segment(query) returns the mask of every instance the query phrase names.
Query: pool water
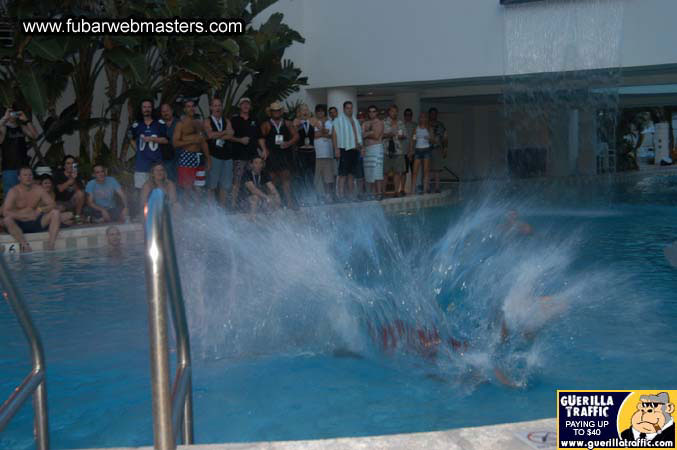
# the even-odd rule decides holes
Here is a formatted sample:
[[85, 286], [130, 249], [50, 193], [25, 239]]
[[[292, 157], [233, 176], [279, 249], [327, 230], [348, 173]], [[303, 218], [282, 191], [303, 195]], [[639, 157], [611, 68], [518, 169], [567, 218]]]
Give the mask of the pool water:
[[[671, 370], [677, 362], [677, 272], [662, 256], [663, 247], [677, 239], [677, 178], [654, 178], [635, 183], [563, 191], [496, 194], [496, 185], [459, 205], [385, 217], [377, 208], [304, 217], [282, 216], [275, 221], [253, 223], [230, 216], [208, 214], [199, 222], [178, 220], [175, 227], [194, 358], [195, 443], [304, 439], [425, 431], [555, 417], [555, 389], [671, 389], [677, 380]], [[142, 248], [126, 248], [122, 255], [112, 255], [103, 249], [14, 257], [9, 262], [43, 340], [46, 354], [49, 418], [53, 448], [151, 445], [152, 437], [147, 318]], [[28, 347], [7, 303], [0, 304], [0, 397], [6, 397], [29, 370]], [[0, 436], [0, 449], [32, 448], [32, 406], [29, 401]], [[399, 338], [393, 346], [383, 344], [383, 332], [399, 322], [414, 332], [437, 330], [442, 342], [432, 355], [421, 349], [420, 341]], [[512, 208], [535, 230], [525, 237], [506, 228], [505, 213]], [[502, 322], [512, 332], [506, 343], [500, 339]], [[497, 368], [515, 387], [507, 387], [494, 375]], [[466, 346], [459, 350], [448, 345], [450, 337]], [[553, 308], [538, 299], [552, 296]]]

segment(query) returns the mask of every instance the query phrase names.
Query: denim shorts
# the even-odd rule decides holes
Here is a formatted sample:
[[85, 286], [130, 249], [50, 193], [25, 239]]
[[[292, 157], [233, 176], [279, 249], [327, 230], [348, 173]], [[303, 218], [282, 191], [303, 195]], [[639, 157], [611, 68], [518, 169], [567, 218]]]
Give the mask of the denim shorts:
[[223, 160], [216, 158], [212, 158], [212, 162], [211, 169], [208, 171], [206, 184], [208, 189], [215, 189], [218, 187], [225, 190], [230, 190], [233, 183], [233, 160]]
[[429, 146], [428, 148], [419, 149], [415, 149], [415, 158], [416, 160], [420, 160], [431, 159], [432, 157], [432, 150]]

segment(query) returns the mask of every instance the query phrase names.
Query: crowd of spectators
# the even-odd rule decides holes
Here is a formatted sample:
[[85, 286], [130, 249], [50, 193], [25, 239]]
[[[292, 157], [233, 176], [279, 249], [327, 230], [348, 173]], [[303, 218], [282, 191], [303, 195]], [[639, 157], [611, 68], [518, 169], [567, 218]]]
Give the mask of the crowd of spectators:
[[[23, 112], [8, 107], [0, 122], [0, 140], [4, 201], [1, 210], [3, 227], [20, 243], [22, 252], [31, 250], [23, 234], [49, 230], [48, 246], [52, 248], [60, 227], [90, 223], [120, 223], [130, 220], [130, 209], [138, 218], [152, 190], [158, 188], [165, 192], [172, 207], [178, 209], [205, 204], [250, 214], [285, 207], [297, 210], [301, 194], [311, 192], [320, 203], [381, 199], [385, 196], [386, 180], [391, 175], [395, 196], [440, 190], [439, 175], [446, 157], [446, 131], [434, 108], [420, 115], [416, 124], [412, 119], [412, 111], [406, 108], [400, 120], [398, 105], [391, 105], [386, 112], [371, 106], [363, 113], [354, 114], [353, 105], [349, 100], [338, 108], [317, 104], [313, 114], [305, 103], [299, 106], [292, 121], [284, 117], [283, 106], [276, 101], [266, 109], [266, 120], [259, 121], [253, 113], [250, 99], [242, 97], [237, 104], [238, 113], [225, 118], [221, 99], [211, 99], [208, 118], [199, 118], [194, 99], [185, 100], [180, 118], [169, 103], [160, 105], [158, 116], [152, 99], [141, 101], [138, 120], [132, 123], [128, 135], [134, 154], [133, 191], [124, 189], [102, 164], [93, 165], [88, 181], [79, 171], [77, 158], [67, 155], [59, 168], [36, 178], [28, 163], [28, 139], [35, 139], [38, 133]], [[421, 170], [423, 184], [417, 187], [416, 180]], [[405, 186], [408, 172], [411, 185]]]

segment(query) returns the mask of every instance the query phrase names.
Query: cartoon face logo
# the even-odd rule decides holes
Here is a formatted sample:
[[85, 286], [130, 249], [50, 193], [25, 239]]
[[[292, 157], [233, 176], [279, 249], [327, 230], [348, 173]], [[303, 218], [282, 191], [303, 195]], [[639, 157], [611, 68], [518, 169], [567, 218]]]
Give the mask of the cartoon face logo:
[[662, 392], [655, 395], [642, 395], [637, 405], [637, 409], [631, 417], [631, 427], [625, 430], [622, 434], [623, 438], [629, 440], [645, 439], [652, 440], [662, 440], [667, 439], [674, 440], [674, 422], [672, 416], [675, 410], [675, 405], [671, 403], [667, 392]]
[[655, 433], [661, 429], [664, 425], [670, 421], [671, 415], [674, 411], [674, 404], [669, 403], [669, 398], [667, 393], [662, 393], [655, 396], [641, 396], [637, 406], [637, 410], [632, 417], [632, 427], [641, 432], [646, 433]]

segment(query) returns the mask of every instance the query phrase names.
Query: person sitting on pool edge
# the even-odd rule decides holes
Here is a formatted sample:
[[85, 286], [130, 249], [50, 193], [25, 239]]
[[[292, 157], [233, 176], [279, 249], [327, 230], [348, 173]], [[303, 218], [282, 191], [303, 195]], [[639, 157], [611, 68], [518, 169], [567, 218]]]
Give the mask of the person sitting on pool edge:
[[75, 222], [82, 223], [82, 212], [86, 202], [86, 196], [84, 190], [84, 184], [81, 176], [78, 172], [77, 162], [74, 156], [68, 155], [64, 157], [62, 164], [64, 169], [56, 171], [54, 178], [54, 184], [57, 203], [63, 207], [62, 211], [69, 211], [73, 213]]
[[[3, 206], [4, 223], [9, 232], [19, 243], [21, 252], [28, 252], [32, 250], [23, 233], [35, 233], [49, 230], [49, 237], [46, 249], [53, 251], [61, 223], [60, 214], [53, 199], [49, 195], [39, 184], [35, 183], [32, 168], [24, 166], [19, 169], [19, 184], [10, 189]], [[40, 207], [41, 202], [45, 205]]]
[[258, 209], [262, 207], [270, 211], [281, 207], [281, 198], [275, 187], [269, 174], [264, 168], [264, 161], [260, 156], [256, 156], [251, 161], [242, 178], [240, 199], [242, 199], [243, 208], [248, 210], [251, 216], [255, 215]]
[[[48, 174], [42, 174], [38, 179], [40, 184], [50, 197], [54, 200], [56, 204], [56, 208], [60, 213], [61, 222], [63, 226], [69, 226], [73, 224], [74, 220], [74, 214], [69, 211], [65, 211], [65, 208], [63, 204], [56, 203], [56, 192], [54, 186], [53, 178]], [[47, 206], [41, 202], [40, 204], [41, 208]]]
[[166, 170], [162, 162], [154, 162], [150, 169], [150, 176], [143, 186], [140, 195], [141, 205], [146, 206], [151, 192], [157, 188], [162, 190], [167, 197], [170, 207], [174, 210], [179, 205], [177, 199], [176, 185], [172, 181], [168, 179]]
[[[100, 164], [94, 165], [94, 174], [95, 178], [87, 183], [86, 189], [87, 197], [88, 213], [96, 222], [108, 222], [115, 221], [124, 222], [127, 216], [128, 212], [126, 197], [120, 185], [115, 178], [107, 176], [105, 167]], [[115, 198], [116, 193], [122, 202], [122, 208], [115, 205]]]

